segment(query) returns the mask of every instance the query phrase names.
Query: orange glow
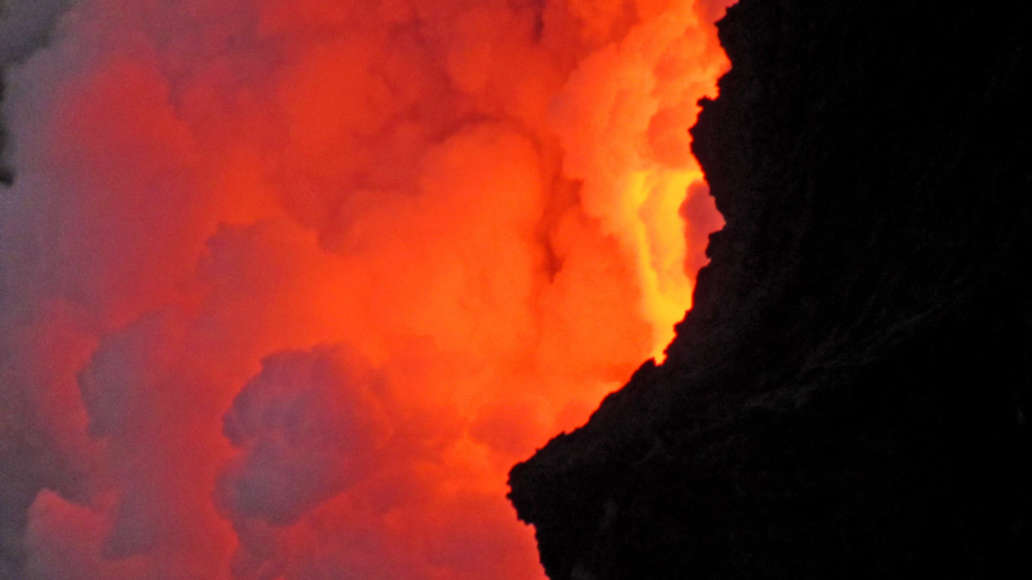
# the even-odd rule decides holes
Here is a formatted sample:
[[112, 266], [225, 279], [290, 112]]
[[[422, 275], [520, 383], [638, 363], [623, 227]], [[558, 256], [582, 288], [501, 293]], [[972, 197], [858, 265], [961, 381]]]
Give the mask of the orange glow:
[[507, 469], [560, 431], [575, 428], [647, 358], [662, 356], [690, 300], [707, 233], [720, 224], [691, 153], [687, 129], [726, 65], [711, 22], [728, 0], [378, 0], [374, 2], [315, 0], [79, 0], [51, 45], [12, 74], [7, 107], [19, 176], [2, 219], [5, 235], [33, 251], [6, 257], [1, 269], [19, 276], [5, 301], [15, 379], [39, 396], [33, 404], [63, 465], [30, 509], [29, 568], [37, 577], [59, 577], [69, 570], [91, 577], [304, 578], [541, 579], [531, 528], [519, 524], [504, 497]]

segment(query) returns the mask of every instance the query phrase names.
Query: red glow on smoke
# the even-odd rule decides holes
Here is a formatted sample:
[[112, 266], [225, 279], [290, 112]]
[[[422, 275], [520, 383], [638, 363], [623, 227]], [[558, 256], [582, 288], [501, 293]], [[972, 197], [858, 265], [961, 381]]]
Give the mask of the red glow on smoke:
[[647, 357], [661, 356], [687, 306], [708, 233], [720, 224], [689, 148], [688, 127], [726, 65], [711, 22], [726, 2], [693, 0], [477, 0], [338, 2], [323, 0], [81, 0], [66, 16], [54, 43], [12, 74], [7, 107], [19, 178], [4, 203], [6, 313], [11, 384], [21, 385], [56, 462], [30, 512], [26, 544], [31, 575], [43, 578], [302, 578], [525, 579], [541, 577], [531, 530], [518, 522], [505, 499], [506, 470], [556, 433], [575, 427]]

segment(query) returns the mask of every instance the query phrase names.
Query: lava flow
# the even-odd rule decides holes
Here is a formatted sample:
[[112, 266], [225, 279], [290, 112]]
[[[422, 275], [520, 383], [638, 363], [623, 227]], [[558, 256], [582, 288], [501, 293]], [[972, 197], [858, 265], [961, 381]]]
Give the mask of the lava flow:
[[78, 0], [64, 15], [48, 46], [8, 72], [4, 109], [16, 178], [2, 199], [2, 394], [0, 438], [31, 501], [19, 546], [27, 578], [299, 578], [540, 579], [532, 530], [518, 522], [505, 497], [506, 470], [559, 431], [575, 427], [648, 356], [660, 356], [689, 303], [708, 234], [721, 224], [692, 155], [687, 130], [726, 64], [713, 24], [730, 0], [181, 0]]

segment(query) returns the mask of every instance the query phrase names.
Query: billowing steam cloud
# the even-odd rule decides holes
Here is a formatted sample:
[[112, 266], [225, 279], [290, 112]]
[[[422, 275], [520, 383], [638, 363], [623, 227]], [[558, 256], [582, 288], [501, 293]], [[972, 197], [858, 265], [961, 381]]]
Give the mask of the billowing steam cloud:
[[[541, 577], [530, 530], [518, 523], [504, 498], [506, 469], [556, 432], [575, 426], [646, 357], [660, 354], [687, 305], [708, 232], [720, 225], [689, 149], [687, 129], [725, 64], [711, 25], [727, 1], [629, 0], [181, 0], [78, 0], [56, 21], [55, 3], [8, 4], [2, 48], [7, 71], [4, 110], [16, 182], [0, 192], [0, 341], [0, 576], [39, 578], [305, 578], [520, 579]], [[37, 49], [53, 21], [59, 22], [48, 46]]]

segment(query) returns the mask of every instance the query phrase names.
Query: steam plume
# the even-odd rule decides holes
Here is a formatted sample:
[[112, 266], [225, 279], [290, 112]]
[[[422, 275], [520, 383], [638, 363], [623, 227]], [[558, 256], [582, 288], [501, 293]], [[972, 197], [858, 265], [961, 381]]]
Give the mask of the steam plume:
[[519, 525], [504, 498], [505, 471], [556, 432], [574, 427], [645, 358], [661, 355], [686, 307], [707, 234], [720, 223], [689, 151], [687, 129], [725, 63], [711, 23], [727, 2], [680, 0], [477, 0], [338, 2], [315, 0], [81, 0], [66, 10], [48, 46], [32, 52], [59, 3], [9, 6], [2, 48], [8, 94], [3, 106], [17, 179], [0, 194], [2, 395], [0, 507], [4, 574], [41, 578], [540, 578], [531, 530]]

